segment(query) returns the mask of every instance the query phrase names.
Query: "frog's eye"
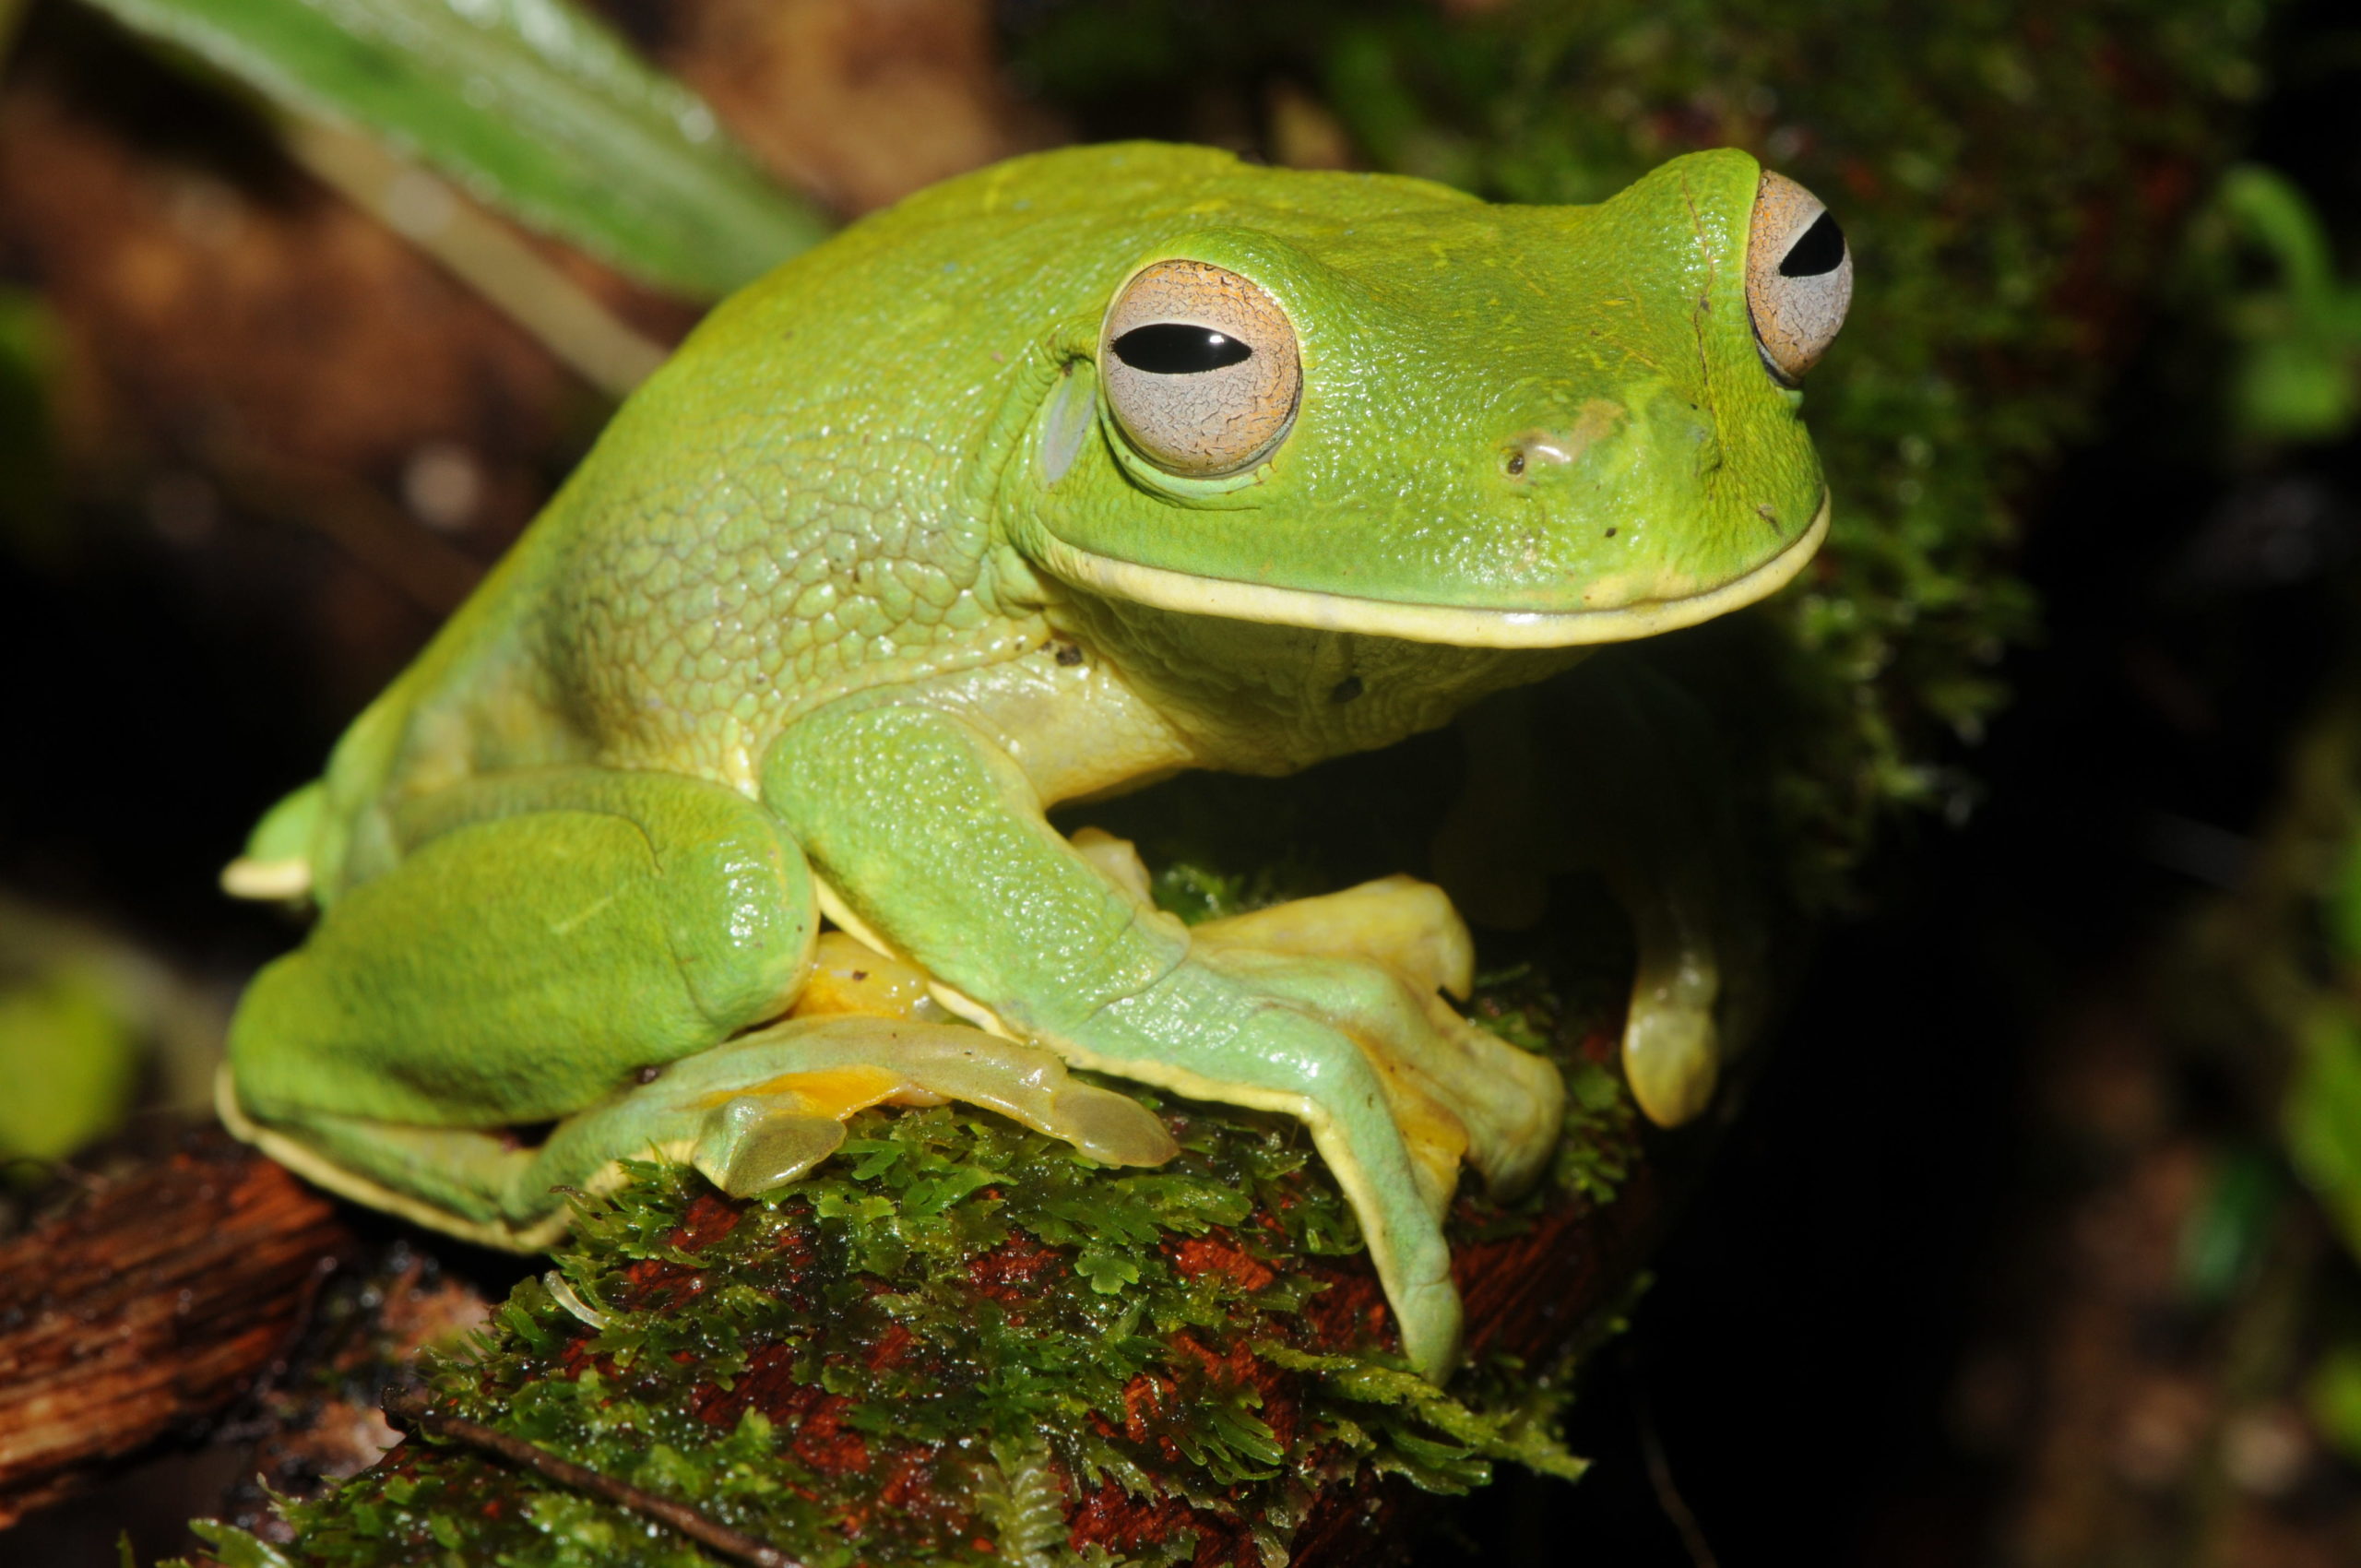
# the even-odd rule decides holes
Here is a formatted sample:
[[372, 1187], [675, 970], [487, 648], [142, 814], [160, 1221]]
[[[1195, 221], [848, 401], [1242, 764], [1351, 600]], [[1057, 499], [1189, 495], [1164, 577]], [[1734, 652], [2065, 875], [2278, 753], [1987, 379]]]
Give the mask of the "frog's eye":
[[1129, 280], [1108, 312], [1101, 336], [1100, 374], [1110, 407], [1129, 441], [1155, 465], [1180, 476], [1211, 477], [1239, 471], [1262, 458], [1285, 436], [1295, 416], [1301, 379], [1296, 334], [1278, 303], [1253, 282], [1234, 272], [1197, 261], [1173, 260], [1152, 265]]
[[1751, 217], [1747, 268], [1748, 300], [1755, 335], [1765, 363], [1781, 383], [1793, 386], [1821, 358], [1843, 324], [1852, 293], [1853, 262], [1842, 231], [1833, 214], [1805, 188], [1782, 175], [1765, 171], [1762, 176]]

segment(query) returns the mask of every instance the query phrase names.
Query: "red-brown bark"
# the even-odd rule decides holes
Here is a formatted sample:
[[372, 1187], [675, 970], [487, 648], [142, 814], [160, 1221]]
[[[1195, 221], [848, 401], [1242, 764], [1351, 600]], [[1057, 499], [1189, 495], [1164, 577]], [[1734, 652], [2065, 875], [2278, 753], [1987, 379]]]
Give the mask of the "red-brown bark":
[[279, 1359], [298, 1327], [311, 1289], [352, 1242], [334, 1204], [276, 1166], [212, 1135], [113, 1183], [0, 1245], [0, 1527], [56, 1499], [106, 1467], [232, 1403]]

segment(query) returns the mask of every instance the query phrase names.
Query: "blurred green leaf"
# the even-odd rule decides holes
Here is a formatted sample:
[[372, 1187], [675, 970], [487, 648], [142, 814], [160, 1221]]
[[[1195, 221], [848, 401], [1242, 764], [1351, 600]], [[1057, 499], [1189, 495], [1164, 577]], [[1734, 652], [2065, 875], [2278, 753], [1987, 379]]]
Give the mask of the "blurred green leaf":
[[0, 1099], [0, 1155], [45, 1160], [64, 1158], [113, 1129], [129, 1108], [142, 1050], [135, 1000], [122, 996], [96, 966], [69, 965], [30, 978], [0, 992], [0, 1080], [9, 1084], [9, 1093]]
[[2288, 1155], [2299, 1175], [2315, 1191], [2350, 1251], [2361, 1256], [2361, 1028], [2333, 1003], [2319, 1008], [2300, 1039], [2299, 1057], [2282, 1108]]
[[2361, 1345], [2346, 1344], [2336, 1347], [2320, 1360], [2309, 1380], [2306, 1400], [2314, 1421], [2323, 1436], [2349, 1463], [2361, 1464]]
[[19, 554], [52, 555], [64, 540], [58, 507], [58, 480], [48, 392], [55, 357], [53, 325], [38, 297], [18, 290], [0, 288], [0, 539]]
[[[2361, 422], [2361, 284], [2340, 278], [2328, 232], [2302, 192], [2283, 174], [2249, 164], [2230, 170], [2192, 232], [2192, 258], [2206, 292], [2217, 299], [2221, 324], [2236, 350], [2225, 390], [2234, 431], [2252, 443], [2291, 443], [2337, 440]], [[2258, 264], [2263, 272], [2260, 281], [2249, 280]]]
[[2245, 1147], [2222, 1150], [2215, 1158], [2207, 1191], [2184, 1225], [2178, 1244], [2178, 1284], [2184, 1295], [2209, 1307], [2227, 1301], [2249, 1276], [2268, 1240], [2285, 1184], [2276, 1159], [2264, 1148]]
[[657, 285], [694, 297], [718, 297], [818, 241], [830, 226], [810, 207], [769, 183], [723, 134], [709, 108], [680, 84], [644, 64], [621, 40], [564, 0], [92, 0], [132, 29], [184, 49], [292, 113], [357, 127], [454, 176], [475, 196]]

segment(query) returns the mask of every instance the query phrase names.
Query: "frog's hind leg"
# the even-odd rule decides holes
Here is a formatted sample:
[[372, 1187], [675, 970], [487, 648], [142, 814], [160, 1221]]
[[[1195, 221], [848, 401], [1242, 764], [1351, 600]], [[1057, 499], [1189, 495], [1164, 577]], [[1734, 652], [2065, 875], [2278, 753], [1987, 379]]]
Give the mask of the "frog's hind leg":
[[788, 1019], [687, 1059], [604, 1103], [561, 1121], [539, 1146], [524, 1147], [492, 1133], [315, 1116], [300, 1140], [246, 1121], [224, 1077], [220, 1111], [232, 1130], [329, 1189], [482, 1244], [533, 1251], [554, 1243], [572, 1218], [553, 1194], [606, 1191], [622, 1180], [621, 1160], [635, 1158], [689, 1162], [735, 1197], [765, 1192], [802, 1176], [843, 1144], [845, 1118], [871, 1105], [967, 1102], [997, 1111], [1109, 1165], [1159, 1165], [1179, 1152], [1166, 1126], [1133, 1099], [1074, 1080], [1054, 1052], [967, 1028], [875, 1016], [837, 1015]]
[[265, 968], [249, 990], [230, 1029], [229, 1065], [242, 1118], [288, 1149], [311, 1145], [314, 1165], [344, 1166], [357, 1183], [410, 1198], [386, 1206], [444, 1206], [478, 1218], [503, 1207], [517, 1163], [500, 1129], [553, 1121], [617, 1095], [638, 1078], [786, 1011], [808, 970], [818, 921], [811, 882], [797, 846], [766, 812], [727, 788], [674, 775], [569, 768], [493, 776], [440, 792], [396, 817], [402, 854], [391, 869], [333, 898], [303, 947]]
[[[544, 1199], [539, 1214], [510, 1212], [509, 1194], [531, 1189], [538, 1151], [502, 1134], [463, 1128], [390, 1123], [324, 1113], [308, 1116], [301, 1131], [255, 1121], [241, 1103], [231, 1071], [225, 1063], [216, 1077], [217, 1113], [232, 1134], [311, 1182], [337, 1194], [483, 1246], [533, 1252], [552, 1244], [570, 1222], [570, 1213]], [[542, 1184], [544, 1194], [559, 1183]]]

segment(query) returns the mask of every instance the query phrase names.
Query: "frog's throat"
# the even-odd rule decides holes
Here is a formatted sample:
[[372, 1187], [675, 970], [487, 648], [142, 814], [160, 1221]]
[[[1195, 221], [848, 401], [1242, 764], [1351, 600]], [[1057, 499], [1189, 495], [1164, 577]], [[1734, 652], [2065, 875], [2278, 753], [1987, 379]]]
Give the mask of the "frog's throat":
[[1060, 579], [1103, 597], [1184, 613], [1467, 647], [1548, 648], [1632, 640], [1700, 624], [1767, 597], [1790, 581], [1813, 556], [1827, 533], [1832, 510], [1826, 491], [1810, 526], [1776, 555], [1735, 579], [1698, 594], [1597, 611], [1522, 612], [1401, 602], [1210, 577], [1109, 559], [1052, 539], [1046, 541], [1041, 564]]

